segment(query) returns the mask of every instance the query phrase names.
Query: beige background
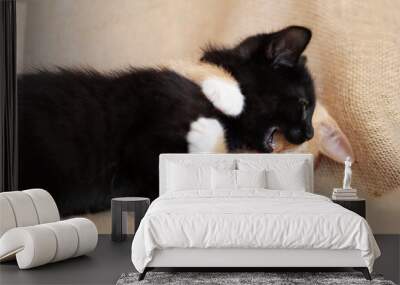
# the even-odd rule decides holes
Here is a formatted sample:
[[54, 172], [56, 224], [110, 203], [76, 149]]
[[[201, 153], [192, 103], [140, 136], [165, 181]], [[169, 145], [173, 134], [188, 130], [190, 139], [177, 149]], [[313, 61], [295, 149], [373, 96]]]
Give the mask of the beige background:
[[[17, 0], [18, 36], [18, 72], [28, 71], [35, 67], [72, 66], [90, 66], [103, 71], [126, 67], [127, 65], [144, 66], [157, 63], [167, 59], [193, 59], [198, 57], [201, 47], [210, 42], [218, 44], [231, 44], [248, 35], [279, 29], [290, 24], [305, 25], [311, 28], [314, 33], [311, 44], [306, 51], [311, 69], [316, 81], [318, 94], [349, 138], [354, 148], [358, 162], [354, 168], [354, 185], [361, 191], [360, 195], [367, 198], [368, 220], [375, 233], [400, 233], [400, 103], [400, 11], [400, 1], [393, 0], [375, 1], [314, 1], [196, 0], [31, 0]], [[342, 166], [324, 158], [316, 174], [316, 191], [329, 196], [332, 188], [341, 184]], [[105, 213], [95, 215], [100, 232], [110, 232], [109, 216]]]

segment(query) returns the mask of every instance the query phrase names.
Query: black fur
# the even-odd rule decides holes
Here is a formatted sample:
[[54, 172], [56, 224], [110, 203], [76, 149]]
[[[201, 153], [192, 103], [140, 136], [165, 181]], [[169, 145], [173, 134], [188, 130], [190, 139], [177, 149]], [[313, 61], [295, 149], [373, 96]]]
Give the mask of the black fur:
[[39, 187], [49, 190], [55, 199], [62, 215], [97, 211], [109, 208], [111, 196], [145, 196], [153, 199], [158, 196], [158, 154], [163, 153], [180, 153], [188, 151], [186, 136], [193, 121], [200, 117], [217, 118], [225, 127], [230, 152], [242, 148], [265, 152], [272, 152], [265, 135], [274, 127], [279, 127], [290, 142], [301, 143], [312, 137], [311, 119], [315, 102], [313, 83], [301, 54], [311, 38], [311, 31], [301, 27], [291, 27], [277, 33], [256, 35], [247, 39], [232, 49], [212, 48], [205, 51], [202, 60], [221, 66], [230, 72], [238, 81], [247, 101], [244, 112], [236, 118], [228, 117], [216, 109], [201, 93], [200, 87], [189, 79], [169, 70], [145, 69], [130, 69], [120, 73], [103, 74], [93, 71], [60, 69], [56, 72], [42, 71], [20, 76], [18, 84], [19, 103], [20, 167], [20, 189]]
[[265, 144], [265, 136], [269, 129], [277, 127], [282, 131], [289, 142], [296, 144], [300, 144], [313, 137], [313, 129], [311, 121], [315, 105], [315, 98], [313, 80], [305, 65], [306, 58], [301, 55], [311, 38], [311, 31], [303, 27], [294, 26], [272, 34], [262, 34], [247, 38], [238, 45], [232, 49], [208, 48], [201, 60], [219, 65], [229, 71], [239, 83], [242, 92], [246, 97], [246, 104], [245, 109], [239, 119], [225, 119], [225, 125], [228, 131], [231, 149], [237, 148], [250, 149], [262, 152], [272, 152], [271, 146]]

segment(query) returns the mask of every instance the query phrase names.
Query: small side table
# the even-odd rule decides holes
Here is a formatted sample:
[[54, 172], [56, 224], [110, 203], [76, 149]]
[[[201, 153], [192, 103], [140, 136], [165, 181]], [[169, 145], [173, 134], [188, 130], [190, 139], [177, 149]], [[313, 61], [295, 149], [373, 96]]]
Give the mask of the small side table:
[[355, 200], [331, 200], [335, 203], [338, 204], [347, 209], [356, 213], [364, 218], [366, 218], [366, 200], [364, 199], [359, 199]]
[[111, 201], [112, 228], [112, 241], [122, 241], [126, 239], [128, 226], [127, 223], [127, 218], [128, 212], [134, 212], [135, 232], [132, 234], [136, 234], [135, 233], [150, 204], [150, 199], [142, 197], [122, 197], [118, 198], [113, 198]]

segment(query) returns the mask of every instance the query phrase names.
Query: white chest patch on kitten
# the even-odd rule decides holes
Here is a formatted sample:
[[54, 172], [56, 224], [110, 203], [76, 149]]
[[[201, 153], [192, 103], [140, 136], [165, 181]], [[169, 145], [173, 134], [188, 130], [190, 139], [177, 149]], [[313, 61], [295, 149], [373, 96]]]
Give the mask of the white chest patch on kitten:
[[242, 112], [244, 108], [245, 98], [241, 92], [239, 87], [236, 82], [229, 81], [216, 77], [211, 77], [202, 81], [201, 85], [202, 91], [206, 97], [210, 100], [215, 107], [227, 115], [232, 116], [238, 116]]
[[225, 141], [225, 132], [223, 127], [219, 121], [215, 119], [206, 118], [200, 117], [199, 119], [191, 123], [190, 130], [186, 137], [188, 144], [188, 149], [189, 153], [226, 153], [227, 149]]

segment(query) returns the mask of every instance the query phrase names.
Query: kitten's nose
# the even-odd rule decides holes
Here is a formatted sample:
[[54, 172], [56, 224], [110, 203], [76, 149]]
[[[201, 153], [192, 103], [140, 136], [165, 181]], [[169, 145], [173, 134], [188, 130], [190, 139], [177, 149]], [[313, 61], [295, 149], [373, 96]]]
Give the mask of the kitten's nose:
[[315, 129], [311, 128], [307, 130], [306, 130], [305, 134], [305, 138], [308, 140], [312, 139], [314, 135], [314, 130]]

